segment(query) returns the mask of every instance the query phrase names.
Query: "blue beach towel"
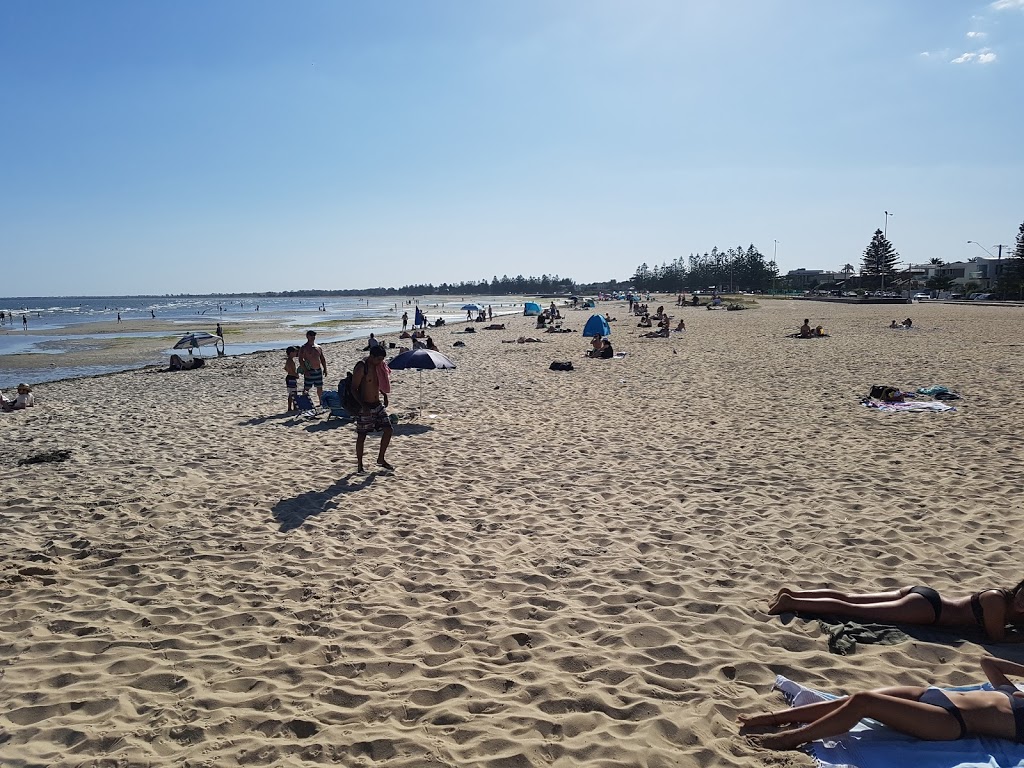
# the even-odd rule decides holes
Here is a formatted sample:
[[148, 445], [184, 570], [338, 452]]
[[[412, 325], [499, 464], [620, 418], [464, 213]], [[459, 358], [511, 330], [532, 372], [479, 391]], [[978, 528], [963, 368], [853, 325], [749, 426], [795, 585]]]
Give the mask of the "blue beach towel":
[[[1024, 745], [1001, 739], [986, 737], [970, 737], [954, 741], [923, 741], [894, 731], [873, 720], [863, 720], [853, 729], [843, 736], [812, 742], [806, 748], [821, 768], [969, 768], [1024, 768]], [[775, 687], [782, 692], [792, 707], [839, 698], [835, 695], [809, 689], [780, 675], [776, 677]], [[991, 684], [948, 688], [955, 691], [992, 690]]]

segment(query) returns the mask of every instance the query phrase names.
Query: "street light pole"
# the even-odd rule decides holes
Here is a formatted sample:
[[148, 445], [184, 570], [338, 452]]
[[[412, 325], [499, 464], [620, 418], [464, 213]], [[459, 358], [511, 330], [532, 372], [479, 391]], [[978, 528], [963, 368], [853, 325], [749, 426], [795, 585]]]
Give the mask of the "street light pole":
[[773, 260], [772, 264], [773, 270], [773, 283], [772, 292], [775, 296], [775, 282], [777, 274], [777, 252], [779, 241], [775, 238], [774, 243]]
[[[887, 226], [888, 218], [894, 215], [886, 210], [884, 213], [885, 216], [883, 234], [883, 239], [887, 241]], [[881, 264], [878, 264], [881, 276], [881, 285], [880, 290], [884, 292], [884, 281], [885, 273], [883, 269]]]

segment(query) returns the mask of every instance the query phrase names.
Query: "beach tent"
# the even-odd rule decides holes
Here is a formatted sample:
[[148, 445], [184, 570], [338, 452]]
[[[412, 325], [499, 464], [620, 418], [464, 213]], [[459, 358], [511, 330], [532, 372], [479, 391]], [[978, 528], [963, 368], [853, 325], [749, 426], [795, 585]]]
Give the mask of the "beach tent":
[[610, 328], [603, 315], [595, 314], [590, 317], [585, 326], [583, 332], [583, 336], [587, 337], [598, 336], [610, 336]]
[[526, 302], [524, 306], [524, 316], [538, 316], [543, 312], [539, 304], [535, 302]]
[[588, 298], [584, 300], [584, 301], [582, 306], [588, 308], [593, 308], [597, 305], [593, 298]]

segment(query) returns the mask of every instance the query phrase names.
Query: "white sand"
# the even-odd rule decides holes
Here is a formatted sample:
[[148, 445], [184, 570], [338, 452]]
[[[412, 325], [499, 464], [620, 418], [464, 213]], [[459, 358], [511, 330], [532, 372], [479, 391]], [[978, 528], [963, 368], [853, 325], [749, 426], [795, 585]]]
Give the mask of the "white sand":
[[[843, 691], [896, 683], [958, 684], [976, 681], [979, 646], [912, 642], [833, 657], [814, 623], [784, 624], [764, 613], [767, 598], [781, 585], [874, 589], [921, 582], [957, 594], [1021, 579], [1024, 308], [956, 306], [866, 307], [768, 300], [754, 311], [676, 310], [690, 330], [669, 340], [641, 340], [623, 305], [599, 305], [617, 318], [612, 339], [625, 360], [586, 360], [580, 334], [543, 336], [545, 344], [500, 344], [532, 330], [532, 320], [513, 318], [508, 331], [462, 335], [457, 325], [431, 335], [459, 363], [458, 371], [394, 372], [393, 412], [401, 417], [388, 457], [397, 473], [355, 475], [353, 426], [286, 416], [280, 353], [214, 360], [204, 370], [176, 373], [144, 371], [36, 386], [36, 408], [0, 417], [5, 470], [0, 481], [0, 764], [6, 765], [567, 766], [811, 765], [806, 756], [769, 756], [736, 737], [735, 715], [779, 704], [768, 692], [776, 672], [809, 684]], [[950, 386], [967, 397], [955, 414], [883, 414], [857, 404], [872, 384]], [[360, 356], [352, 343], [327, 347], [331, 384]], [[72, 451], [69, 461], [17, 467], [16, 460], [54, 448]], [[785, 338], [807, 316], [833, 338], [810, 341]], [[909, 313], [916, 325], [910, 333], [884, 327]], [[550, 373], [549, 362], [571, 358], [577, 371]], [[410, 421], [421, 380], [426, 413]], [[571, 313], [566, 325], [581, 330], [587, 314]], [[369, 465], [379, 441], [367, 440]]]

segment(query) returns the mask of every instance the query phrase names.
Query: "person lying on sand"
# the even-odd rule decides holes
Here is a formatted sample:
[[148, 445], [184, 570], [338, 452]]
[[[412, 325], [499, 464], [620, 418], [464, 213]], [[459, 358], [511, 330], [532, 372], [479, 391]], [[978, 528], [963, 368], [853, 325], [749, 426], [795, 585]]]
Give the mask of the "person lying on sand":
[[1024, 628], [1024, 581], [1010, 589], [988, 588], [967, 596], [943, 599], [935, 589], [923, 586], [909, 586], [889, 592], [865, 594], [854, 594], [826, 589], [801, 591], [782, 588], [770, 603], [768, 613], [775, 616], [789, 611], [812, 615], [833, 615], [849, 617], [869, 622], [952, 627], [979, 627], [994, 643], [1007, 640], [1007, 625]]
[[898, 323], [895, 319], [893, 319], [889, 327], [891, 329], [898, 329], [902, 327], [902, 325]]
[[846, 733], [864, 718], [874, 719], [898, 732], [926, 741], [951, 741], [970, 736], [990, 736], [1024, 744], [1024, 695], [1006, 675], [1024, 676], [1024, 665], [986, 656], [981, 658], [980, 667], [995, 690], [945, 691], [935, 687], [909, 686], [891, 687], [856, 693], [844, 698], [755, 715], [741, 715], [738, 719], [743, 733], [752, 728], [796, 724], [801, 726], [769, 734], [747, 735], [750, 742], [766, 748], [781, 750], [793, 749], [805, 743]]
[[542, 344], [547, 344], [543, 339], [536, 339], [531, 336], [521, 336], [517, 339], [502, 339], [501, 344], [530, 344], [534, 342]]
[[669, 329], [662, 327], [658, 331], [654, 331], [643, 334], [640, 334], [642, 338], [669, 338]]
[[492, 325], [484, 326], [483, 330], [505, 330], [505, 324], [490, 324]]

